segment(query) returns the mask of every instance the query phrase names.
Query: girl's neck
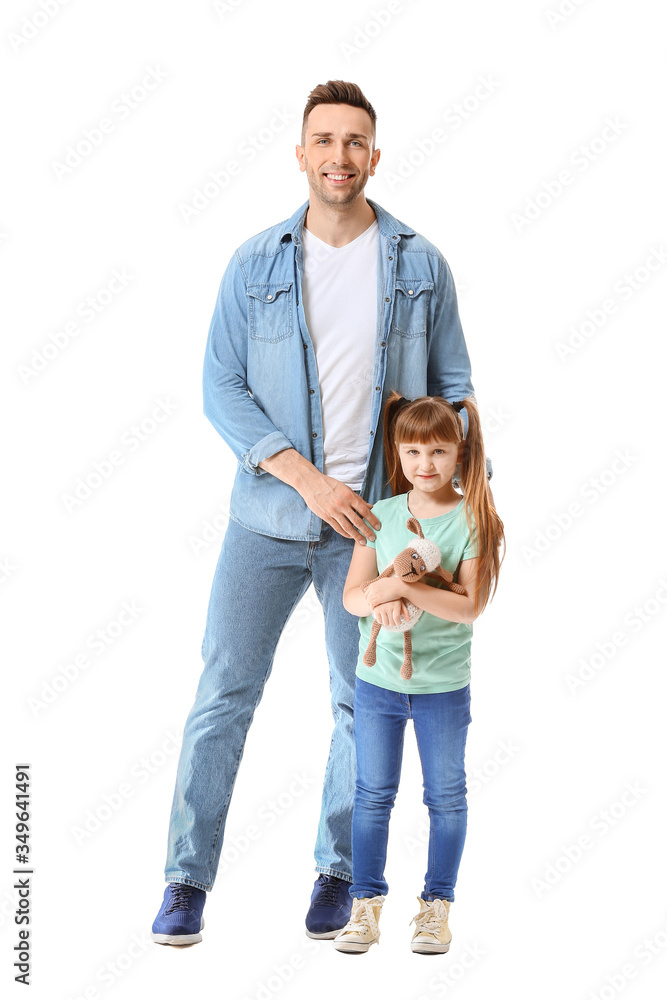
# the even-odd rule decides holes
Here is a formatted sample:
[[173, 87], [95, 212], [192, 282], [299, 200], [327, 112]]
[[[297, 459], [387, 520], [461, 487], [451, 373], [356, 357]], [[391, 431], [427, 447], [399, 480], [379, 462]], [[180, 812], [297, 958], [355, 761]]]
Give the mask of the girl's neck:
[[427, 518], [436, 517], [454, 510], [462, 500], [462, 496], [455, 491], [450, 485], [448, 489], [430, 494], [425, 494], [414, 486], [408, 492], [406, 499], [409, 512], [417, 518]]

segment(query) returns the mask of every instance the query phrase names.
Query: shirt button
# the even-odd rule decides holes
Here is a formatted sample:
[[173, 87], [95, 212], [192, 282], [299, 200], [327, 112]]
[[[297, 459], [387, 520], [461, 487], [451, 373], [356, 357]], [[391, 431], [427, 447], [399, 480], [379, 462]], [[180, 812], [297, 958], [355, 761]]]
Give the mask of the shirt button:
[[385, 302], [390, 302], [390, 298], [389, 297], [385, 297]]
[[390, 255], [388, 258], [388, 260], [391, 260], [389, 261], [393, 260], [393, 256]]
[[372, 429], [370, 432], [371, 437], [372, 436], [374, 435], [374, 431]]
[[380, 388], [380, 386], [376, 386], [376, 391], [380, 391], [381, 386]]
[[318, 436], [316, 432], [313, 432], [312, 436], [313, 438], [317, 438], [317, 436]]
[[393, 240], [397, 240], [398, 237], [395, 235], [393, 235], [392, 238]]
[[414, 293], [413, 289], [409, 289], [408, 292], [409, 295], [413, 295]]
[[311, 388], [310, 391], [309, 389], [310, 394], [314, 394], [315, 390]]
[[386, 346], [386, 342], [384, 341], [382, 341], [380, 346], [382, 347]]
[[273, 297], [272, 293], [267, 295], [267, 300], [271, 300]]

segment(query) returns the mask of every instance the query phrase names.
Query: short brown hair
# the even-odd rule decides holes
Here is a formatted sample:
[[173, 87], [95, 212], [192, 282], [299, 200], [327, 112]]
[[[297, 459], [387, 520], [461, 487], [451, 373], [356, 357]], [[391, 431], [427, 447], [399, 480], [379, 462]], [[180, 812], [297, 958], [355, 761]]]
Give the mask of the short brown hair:
[[373, 146], [375, 145], [376, 125], [376, 112], [357, 84], [339, 80], [330, 80], [325, 84], [321, 84], [315, 87], [310, 94], [305, 107], [302, 124], [301, 145], [304, 143], [308, 117], [313, 108], [320, 104], [346, 104], [364, 109], [370, 116], [372, 124], [372, 134]]

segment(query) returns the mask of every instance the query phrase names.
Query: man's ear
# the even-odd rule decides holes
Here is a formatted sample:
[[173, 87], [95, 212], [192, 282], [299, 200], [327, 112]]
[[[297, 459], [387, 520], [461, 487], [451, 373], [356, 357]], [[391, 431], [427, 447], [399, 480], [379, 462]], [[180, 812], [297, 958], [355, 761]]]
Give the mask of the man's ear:
[[300, 145], [296, 143], [295, 150], [295, 154], [299, 164], [299, 168], [302, 173], [306, 169], [304, 161], [304, 148]]

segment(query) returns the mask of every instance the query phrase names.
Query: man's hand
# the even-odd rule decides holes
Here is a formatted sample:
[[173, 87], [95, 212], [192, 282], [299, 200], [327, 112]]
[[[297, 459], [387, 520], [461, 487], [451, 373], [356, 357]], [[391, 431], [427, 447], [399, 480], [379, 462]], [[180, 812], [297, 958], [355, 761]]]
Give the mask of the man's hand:
[[371, 505], [345, 484], [332, 477], [318, 473], [318, 477], [309, 477], [297, 488], [309, 508], [318, 516], [328, 523], [340, 534], [364, 543], [366, 539], [375, 540], [375, 534], [364, 522], [365, 517], [373, 527], [379, 529], [382, 523], [371, 513]]
[[375, 607], [373, 614], [375, 620], [384, 626], [401, 624], [401, 617], [407, 621], [410, 616], [403, 600], [396, 600], [380, 604]]
[[369, 606], [374, 610], [379, 605], [388, 602], [394, 602], [406, 597], [405, 589], [411, 584], [406, 584], [395, 576], [379, 578], [364, 590], [364, 595]]
[[311, 510], [343, 536], [365, 543], [366, 539], [375, 540], [375, 533], [363, 522], [365, 517], [376, 530], [381, 527], [380, 521], [370, 512], [372, 506], [345, 484], [320, 472], [314, 465], [294, 449], [286, 449], [258, 463], [259, 467], [269, 472], [297, 490]]

